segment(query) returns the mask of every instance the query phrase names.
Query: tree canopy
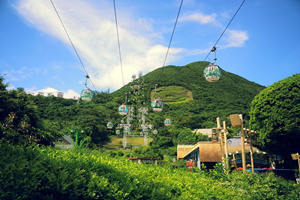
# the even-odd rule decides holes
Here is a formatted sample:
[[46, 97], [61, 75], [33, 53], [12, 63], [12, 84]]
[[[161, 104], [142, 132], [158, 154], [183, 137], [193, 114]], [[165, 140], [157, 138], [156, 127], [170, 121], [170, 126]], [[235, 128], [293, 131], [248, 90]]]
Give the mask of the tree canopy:
[[300, 140], [300, 73], [299, 73], [275, 83], [262, 91], [254, 98], [251, 104], [250, 116], [250, 120], [249, 122], [252, 129], [257, 130], [258, 133], [257, 138], [258, 145], [266, 150], [274, 153], [278, 153], [282, 155], [292, 153], [299, 152], [300, 148], [299, 144]]

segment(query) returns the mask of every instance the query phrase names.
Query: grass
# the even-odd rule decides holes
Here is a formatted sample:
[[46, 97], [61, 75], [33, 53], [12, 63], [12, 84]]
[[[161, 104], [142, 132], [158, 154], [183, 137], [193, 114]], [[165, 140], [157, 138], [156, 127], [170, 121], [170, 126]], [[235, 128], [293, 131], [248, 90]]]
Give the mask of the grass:
[[[183, 87], [179, 86], [167, 86], [165, 87], [161, 87], [156, 89], [156, 95], [162, 99], [164, 103], [169, 104], [174, 104], [185, 103], [189, 101], [193, 100], [192, 93], [191, 91]], [[152, 90], [151, 93], [151, 99], [154, 99], [155, 90]]]
[[[119, 149], [123, 148], [122, 145], [123, 138], [121, 137], [115, 136], [111, 136], [111, 142], [103, 146], [105, 147], [105, 148], [113, 150], [114, 149]], [[140, 146], [144, 145], [144, 137], [127, 137], [127, 145], [130, 146]], [[152, 138], [148, 138], [148, 142], [149, 144], [152, 140]]]

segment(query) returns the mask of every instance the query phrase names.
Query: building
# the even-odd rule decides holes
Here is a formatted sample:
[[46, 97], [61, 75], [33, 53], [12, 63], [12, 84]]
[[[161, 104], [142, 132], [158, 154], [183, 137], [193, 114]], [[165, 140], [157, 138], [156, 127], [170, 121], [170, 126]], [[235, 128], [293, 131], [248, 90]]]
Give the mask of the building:
[[55, 145], [55, 147], [66, 149], [71, 148], [74, 146], [74, 142], [72, 138], [71, 137], [67, 135], [63, 135], [62, 137], [58, 139], [59, 140], [54, 143]]
[[[206, 167], [209, 168], [213, 167], [217, 163], [222, 161], [222, 155], [221, 146], [219, 142], [207, 141], [201, 141], [194, 145], [177, 145], [177, 159], [191, 160], [195, 161], [197, 167], [201, 170], [201, 163], [205, 163]], [[232, 165], [236, 167], [242, 167], [241, 152], [242, 147], [241, 144], [241, 137], [235, 137], [228, 140], [228, 154]], [[254, 165], [258, 167], [268, 167], [268, 157], [265, 152], [260, 152], [257, 148], [253, 147], [254, 157]], [[250, 158], [249, 154], [250, 150], [250, 144], [245, 144], [246, 159], [246, 163], [249, 164], [250, 162]]]
[[35, 95], [47, 96], [50, 97], [48, 96], [53, 96], [63, 98], [64, 94], [64, 93], [53, 88], [47, 88], [45, 89], [40, 90], [36, 92], [35, 91]]
[[206, 163], [206, 165], [210, 166], [214, 166], [217, 162], [221, 162], [222, 160], [221, 148], [219, 143], [215, 142], [210, 142], [204, 141], [206, 142], [198, 142], [197, 144], [193, 145], [178, 145], [177, 148], [177, 159], [191, 160], [195, 161], [196, 165], [200, 170], [201, 168], [201, 163]]
[[214, 132], [215, 134], [217, 129], [218, 128], [212, 128], [208, 129], [196, 129], [192, 131], [197, 134], [207, 135], [209, 137], [207, 138], [212, 138]]

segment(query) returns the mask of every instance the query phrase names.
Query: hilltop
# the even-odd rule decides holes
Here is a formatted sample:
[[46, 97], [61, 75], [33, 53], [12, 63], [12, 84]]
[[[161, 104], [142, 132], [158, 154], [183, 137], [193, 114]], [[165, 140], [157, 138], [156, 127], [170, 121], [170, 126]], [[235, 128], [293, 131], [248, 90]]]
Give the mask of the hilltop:
[[[214, 125], [209, 122], [214, 122], [215, 118], [219, 116], [225, 118], [232, 113], [240, 113], [244, 114], [247, 120], [251, 101], [261, 90], [265, 88], [265, 87], [234, 74], [221, 69], [222, 76], [220, 80], [216, 82], [210, 82], [206, 81], [203, 75], [203, 70], [208, 64], [208, 62], [196, 62], [181, 66], [168, 66], [157, 69], [143, 76], [146, 101], [149, 102], [153, 99], [154, 88], [156, 83], [158, 86], [157, 93], [165, 102], [165, 107], [164, 111], [158, 115], [168, 116], [173, 118], [178, 122], [188, 127], [193, 128], [212, 126]], [[129, 91], [131, 85], [135, 84], [140, 79], [137, 79], [118, 90], [113, 93], [114, 99], [119, 99], [125, 96], [125, 93]]]

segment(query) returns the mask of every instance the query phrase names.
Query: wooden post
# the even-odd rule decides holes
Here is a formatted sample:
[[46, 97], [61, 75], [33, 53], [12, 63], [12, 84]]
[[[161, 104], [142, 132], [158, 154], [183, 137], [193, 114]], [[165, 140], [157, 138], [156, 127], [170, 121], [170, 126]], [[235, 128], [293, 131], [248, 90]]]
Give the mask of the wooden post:
[[234, 163], [235, 169], [237, 169], [237, 165], [235, 155], [233, 152], [232, 156], [233, 154], [233, 160], [232, 160]]
[[217, 122], [217, 129], [221, 129], [220, 118], [218, 117], [216, 118]]
[[299, 171], [299, 175], [300, 173], [300, 162], [299, 153], [295, 154], [297, 155], [298, 165]]
[[250, 133], [251, 133], [250, 136], [250, 153], [251, 165], [252, 173], [254, 173], [254, 165], [253, 154], [252, 139], [252, 134], [255, 132], [251, 130]]
[[218, 117], [216, 118], [217, 122], [217, 130], [219, 135], [219, 139], [221, 151], [222, 161], [224, 167], [224, 152], [223, 143], [223, 139], [221, 129], [220, 118]]
[[239, 116], [241, 120], [242, 124], [241, 125], [241, 138], [242, 154], [242, 161], [243, 171], [245, 174], [246, 170], [246, 166], [245, 151], [245, 138], [243, 124], [243, 118], [241, 113]]
[[227, 132], [226, 121], [223, 121], [224, 138], [224, 146], [226, 163], [225, 165], [227, 170], [229, 169], [229, 165], [228, 154], [228, 149], [227, 136]]

